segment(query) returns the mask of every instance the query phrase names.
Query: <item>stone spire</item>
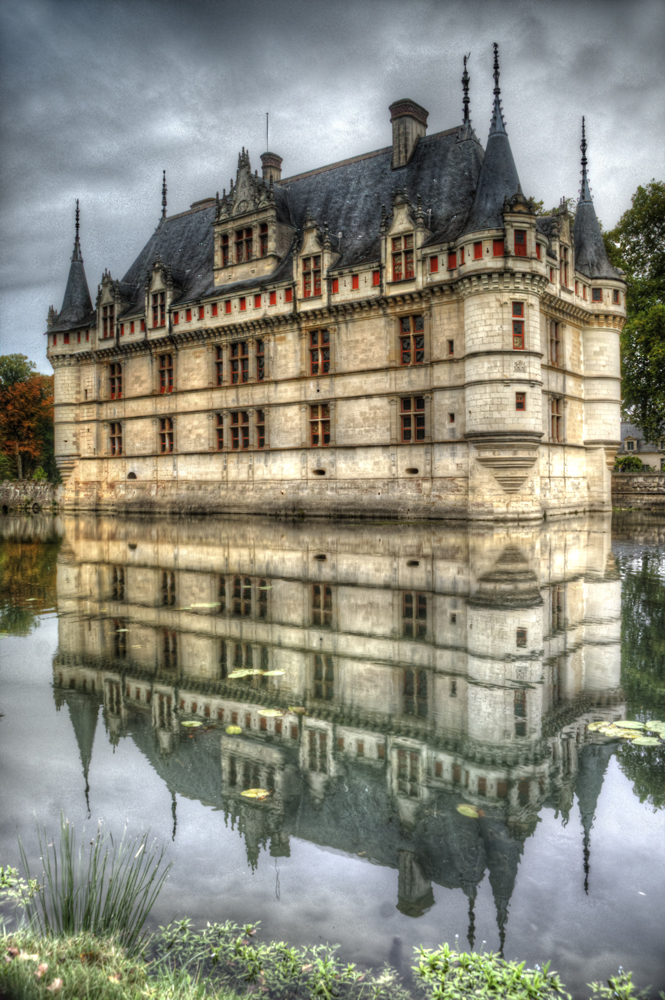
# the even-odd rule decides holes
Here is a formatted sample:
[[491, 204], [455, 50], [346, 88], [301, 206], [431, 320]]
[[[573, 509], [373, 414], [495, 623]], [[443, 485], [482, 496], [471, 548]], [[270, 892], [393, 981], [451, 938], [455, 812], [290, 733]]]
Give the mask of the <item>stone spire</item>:
[[470, 78], [467, 69], [467, 62], [470, 57], [470, 54], [463, 56], [464, 71], [461, 79], [463, 92], [463, 122], [457, 137], [457, 143], [472, 138], [477, 141], [475, 134], [472, 128], [469, 110], [470, 103], [469, 92], [469, 82]]
[[91, 317], [93, 309], [85, 274], [79, 239], [80, 221], [79, 202], [77, 198], [76, 202], [75, 227], [75, 238], [68, 280], [61, 310], [54, 325], [51, 329], [67, 329], [81, 325]]
[[89, 779], [89, 772], [99, 710], [99, 705], [95, 697], [78, 691], [67, 691], [63, 697], [67, 704], [79, 751], [85, 784], [85, 796], [88, 815], [90, 814], [89, 794], [90, 790]]
[[79, 236], [80, 224], [80, 216], [79, 199], [76, 199], [75, 224], [75, 239], [72, 257], [71, 258], [72, 261], [82, 261]]
[[487, 145], [481, 168], [474, 200], [464, 232], [473, 232], [485, 229], [503, 229], [503, 208], [505, 199], [510, 198], [518, 192], [520, 184], [503, 118], [500, 96], [499, 75], [498, 44], [494, 43], [494, 105]]
[[622, 279], [623, 275], [609, 261], [597, 218], [588, 181], [587, 164], [587, 146], [585, 124], [583, 117], [581, 149], [582, 153], [581, 166], [582, 181], [573, 230], [575, 249], [575, 268], [590, 279], [599, 278]]
[[161, 218], [163, 222], [166, 218], [167, 200], [167, 189], [165, 169], [163, 171], [162, 198], [162, 213]]
[[583, 852], [584, 886], [585, 892], [588, 895], [590, 867], [590, 833], [592, 828], [598, 801], [608, 763], [614, 749], [611, 744], [591, 744], [584, 747], [580, 752], [578, 758], [578, 767], [575, 785], [583, 831]]

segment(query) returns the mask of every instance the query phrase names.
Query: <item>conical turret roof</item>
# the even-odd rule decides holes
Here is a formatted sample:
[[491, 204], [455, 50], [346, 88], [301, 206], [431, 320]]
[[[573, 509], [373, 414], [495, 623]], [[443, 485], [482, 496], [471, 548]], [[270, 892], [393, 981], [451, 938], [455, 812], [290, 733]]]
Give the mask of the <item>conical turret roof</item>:
[[575, 268], [590, 279], [602, 278], [622, 279], [622, 275], [609, 261], [588, 184], [585, 127], [585, 121], [583, 117], [582, 122], [582, 182], [573, 231], [575, 246]]
[[61, 310], [54, 325], [50, 328], [49, 333], [87, 325], [92, 321], [94, 313], [86, 278], [81, 252], [79, 236], [79, 202], [77, 198], [76, 205], [76, 223], [75, 238], [68, 280]]
[[474, 199], [464, 231], [465, 233], [488, 229], [498, 229], [503, 227], [503, 207], [505, 199], [514, 196], [520, 188], [520, 184], [503, 118], [500, 97], [498, 51], [498, 46], [494, 42], [494, 104], [489, 136]]

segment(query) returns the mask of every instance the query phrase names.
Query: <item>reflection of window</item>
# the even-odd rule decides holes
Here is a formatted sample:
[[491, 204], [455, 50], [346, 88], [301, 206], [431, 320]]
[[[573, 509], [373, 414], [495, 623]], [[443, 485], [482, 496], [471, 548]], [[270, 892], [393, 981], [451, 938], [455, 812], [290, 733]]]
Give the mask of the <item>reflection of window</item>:
[[564, 627], [564, 585], [553, 585], [550, 593], [551, 615], [551, 632], [554, 633]]
[[518, 804], [524, 806], [529, 804], [530, 781], [525, 779], [519, 782], [518, 787]]
[[270, 588], [267, 579], [260, 578], [258, 582], [258, 617], [263, 619], [267, 618], [268, 604], [268, 591]]
[[236, 643], [235, 646], [234, 659], [233, 663], [234, 669], [239, 668], [253, 668], [253, 650], [251, 644]]
[[125, 596], [125, 576], [124, 567], [113, 567], [112, 574], [112, 589], [113, 599], [119, 601], [123, 601]]
[[323, 700], [329, 700], [333, 698], [334, 692], [334, 668], [332, 655], [314, 654], [314, 697]]
[[308, 766], [310, 771], [318, 771], [323, 773], [327, 772], [327, 732], [310, 730], [308, 734]]
[[397, 783], [399, 793], [413, 797], [418, 797], [419, 764], [419, 756], [417, 752], [400, 749], [398, 751]]
[[162, 729], [167, 729], [171, 727], [172, 713], [172, 700], [171, 696], [160, 693], [157, 702], [157, 717], [158, 727]]
[[114, 650], [115, 658], [118, 659], [125, 658], [127, 649], [127, 628], [125, 623], [119, 620], [114, 620]]
[[251, 615], [252, 606], [251, 599], [251, 578], [236, 576], [233, 583], [233, 613], [243, 617]]
[[226, 640], [222, 639], [221, 641], [220, 648], [219, 665], [220, 671], [219, 675], [221, 680], [222, 679], [226, 678], [228, 673], [228, 653]]
[[162, 604], [168, 606], [172, 606], [175, 604], [176, 592], [176, 584], [175, 573], [172, 571], [164, 571], [162, 577]]
[[424, 363], [424, 319], [422, 315], [408, 317], [402, 317], [400, 321], [400, 365], [410, 365]]
[[178, 663], [177, 636], [177, 632], [166, 629], [163, 632], [163, 653], [164, 667], [167, 669], [177, 669]]
[[415, 638], [424, 638], [427, 630], [427, 594], [408, 592], [403, 594], [402, 621], [403, 626], [402, 630], [404, 637]]
[[427, 702], [427, 672], [423, 670], [416, 670], [408, 668], [404, 670], [403, 689], [403, 698], [404, 714], [415, 715], [426, 718], [428, 709]]
[[514, 703], [515, 733], [516, 736], [526, 736], [526, 690], [514, 691]]
[[484, 777], [478, 777], [478, 787], [477, 791], [479, 796], [486, 796], [487, 788], [487, 779]]
[[524, 628], [518, 628], [516, 631], [516, 643], [517, 647], [527, 647], [527, 630]]
[[318, 584], [314, 584], [312, 588], [312, 623], [316, 625], [329, 626], [332, 622], [332, 588], [330, 585]]

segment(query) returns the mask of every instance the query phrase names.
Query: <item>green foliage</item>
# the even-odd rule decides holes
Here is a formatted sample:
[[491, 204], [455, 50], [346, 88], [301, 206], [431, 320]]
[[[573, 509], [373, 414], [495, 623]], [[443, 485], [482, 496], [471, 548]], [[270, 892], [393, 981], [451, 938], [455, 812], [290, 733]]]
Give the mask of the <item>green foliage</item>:
[[[148, 834], [133, 839], [123, 836], [119, 843], [114, 842], [112, 834], [105, 832], [101, 821], [93, 839], [77, 848], [75, 834], [68, 821], [61, 817], [60, 835], [57, 845], [55, 836], [51, 843], [45, 832], [39, 831], [40, 856], [44, 866], [44, 883], [38, 887], [33, 898], [26, 900], [24, 907], [31, 926], [45, 936], [86, 933], [117, 938], [131, 955], [136, 953], [144, 943], [144, 924], [170, 870], [170, 864], [159, 873], [165, 851], [147, 843]], [[29, 882], [31, 881], [27, 857], [19, 840], [22, 862]]]
[[640, 472], [644, 467], [642, 460], [636, 455], [628, 455], [623, 457], [616, 457], [615, 462], [614, 471], [623, 472]]
[[418, 964], [414, 968], [417, 977], [428, 989], [427, 995], [433, 1000], [460, 1000], [467, 997], [490, 998], [494, 1000], [549, 1000], [555, 998], [570, 999], [558, 975], [549, 971], [549, 962], [542, 969], [526, 970], [524, 964], [505, 960], [495, 953], [457, 952], [444, 943], [437, 951], [420, 947]]
[[10, 902], [21, 907], [30, 902], [39, 889], [39, 883], [34, 879], [25, 879], [20, 876], [18, 870], [9, 866], [0, 866], [0, 905], [6, 902]]
[[12, 354], [8, 355], [0, 356], [0, 390], [7, 388], [32, 377], [36, 369], [36, 365], [24, 355], [20, 354]]
[[[632, 981], [632, 973], [627, 973], [620, 969], [618, 975], [609, 977], [606, 985], [596, 982], [588, 984], [593, 991], [591, 1000], [647, 1000], [650, 994], [648, 989], [638, 991]], [[664, 995], [662, 992], [658, 995], [663, 999]]]

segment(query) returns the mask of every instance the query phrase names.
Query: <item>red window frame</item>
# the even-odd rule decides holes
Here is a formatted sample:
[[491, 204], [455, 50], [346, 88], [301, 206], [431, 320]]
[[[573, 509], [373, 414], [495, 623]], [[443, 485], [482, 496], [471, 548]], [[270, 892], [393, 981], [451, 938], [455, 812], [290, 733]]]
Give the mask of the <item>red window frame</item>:
[[536, 243], [536, 256], [538, 260], [541, 260], [541, 252], [542, 254], [541, 248], [541, 244], [537, 242]]
[[473, 247], [473, 259], [475, 260], [482, 259], [483, 252], [482, 251], [482, 241], [478, 242], [474, 242]]
[[448, 252], [448, 261], [447, 266], [448, 270], [452, 270], [456, 269], [458, 265], [457, 256], [457, 252]]
[[102, 335], [103, 339], [107, 339], [113, 336], [115, 316], [115, 307], [113, 303], [102, 307]]
[[186, 309], [186, 322], [190, 322], [192, 318], [192, 315], [191, 308]]
[[145, 332], [146, 328], [146, 323], [145, 319], [141, 319], [140, 324], [140, 332]]
[[524, 350], [525, 345], [524, 330], [524, 302], [512, 302], [512, 344], [513, 350]]
[[179, 312], [177, 311], [173, 313], [173, 324], [175, 325], [179, 325]]
[[163, 328], [166, 324], [166, 315], [165, 292], [157, 292], [152, 294], [152, 328]]
[[292, 302], [293, 298], [293, 290], [292, 288], [289, 288], [285, 289], [285, 302], [288, 303]]
[[217, 304], [216, 302], [212, 304], [211, 309], [211, 314], [214, 318], [218, 315], [218, 302]]
[[122, 422], [112, 422], [110, 425], [110, 451], [111, 455], [120, 455], [123, 453], [122, 430]]
[[454, 355], [454, 341], [452, 340], [448, 340], [447, 343], [448, 351], [448, 355]]
[[229, 238], [228, 234], [223, 234], [220, 239], [221, 263], [222, 267], [228, 266], [229, 262]]
[[243, 384], [249, 382], [249, 353], [247, 340], [240, 342], [235, 342], [231, 344], [231, 380], [232, 384]]
[[429, 259], [430, 268], [430, 273], [435, 273], [439, 271], [439, 260], [438, 256], [431, 256]]
[[310, 374], [314, 376], [323, 375], [328, 373], [330, 369], [330, 336], [328, 330], [310, 331]]
[[259, 241], [260, 257], [265, 257], [268, 252], [268, 227], [267, 223], [262, 223], [259, 228]]
[[425, 397], [408, 397], [401, 399], [401, 439], [403, 443], [412, 443], [425, 440]]
[[514, 230], [514, 252], [516, 256], [527, 257], [527, 249], [526, 230]]
[[126, 324], [122, 323], [120, 325], [120, 336], [124, 336], [125, 330], [125, 325]]
[[519, 411], [526, 411], [526, 392], [516, 392], [516, 404], [515, 409]]
[[160, 419], [160, 450], [162, 454], [172, 453], [174, 449], [173, 418], [168, 417], [164, 417]]
[[260, 293], [259, 294], [255, 294], [254, 299], [254, 307], [256, 308], [260, 308], [262, 304], [262, 297]]
[[219, 386], [223, 384], [223, 347], [217, 345], [216, 350], [216, 359], [215, 363], [216, 367], [216, 384]]
[[356, 275], [352, 275], [352, 290], [358, 290], [359, 288], [359, 275], [355, 274]]
[[171, 353], [158, 356], [159, 358], [160, 394], [173, 392], [173, 361]]
[[223, 414], [216, 414], [216, 425], [217, 447], [219, 451], [223, 450], [224, 444], [224, 423]]
[[200, 320], [204, 319], [205, 315], [205, 310], [204, 306], [199, 306], [198, 309], [198, 319]]
[[277, 292], [274, 291], [270, 292], [269, 301], [269, 303], [272, 307], [272, 305], [276, 305], [277, 298], [276, 293]]
[[249, 415], [248, 411], [233, 411], [231, 414], [231, 448], [234, 450], [247, 450], [249, 447]]
[[239, 307], [240, 311], [246, 311], [246, 297], [240, 297], [239, 302]]
[[230, 314], [232, 310], [232, 304], [230, 300], [226, 300], [224, 304], [226, 314]]
[[424, 339], [424, 318], [422, 315], [400, 317], [400, 364], [404, 366], [424, 363], [425, 358]]
[[379, 270], [374, 270], [372, 273], [372, 285], [375, 287], [380, 285], [380, 281], [381, 279]]
[[602, 302], [602, 288], [592, 288], [592, 302]]
[[109, 393], [111, 399], [122, 398], [122, 367], [120, 363], [112, 363], [109, 367]]
[[265, 342], [262, 338], [256, 340], [255, 344], [256, 352], [256, 377], [259, 382], [265, 380]]
[[239, 263], [246, 261], [251, 261], [253, 258], [253, 229], [250, 227], [241, 229], [235, 231], [235, 244], [236, 262]]
[[130, 323], [130, 334], [134, 334], [135, 330], [135, 323], [136, 322], [132, 321]]
[[258, 449], [263, 449], [265, 446], [265, 411], [259, 408], [256, 412], [256, 445]]
[[392, 281], [412, 280], [415, 274], [414, 263], [414, 237], [412, 233], [406, 235], [392, 238]]
[[503, 257], [505, 254], [505, 241], [502, 239], [494, 239], [493, 242], [493, 257]]
[[70, 334], [66, 332], [63, 336], [63, 344], [67, 344], [67, 346], [70, 342]]
[[333, 278], [332, 281], [332, 293], [335, 294], [339, 292], [339, 279], [337, 278]]
[[330, 443], [330, 408], [329, 404], [315, 404], [310, 406], [310, 413], [309, 417], [310, 429], [310, 443], [312, 447], [327, 447]]

